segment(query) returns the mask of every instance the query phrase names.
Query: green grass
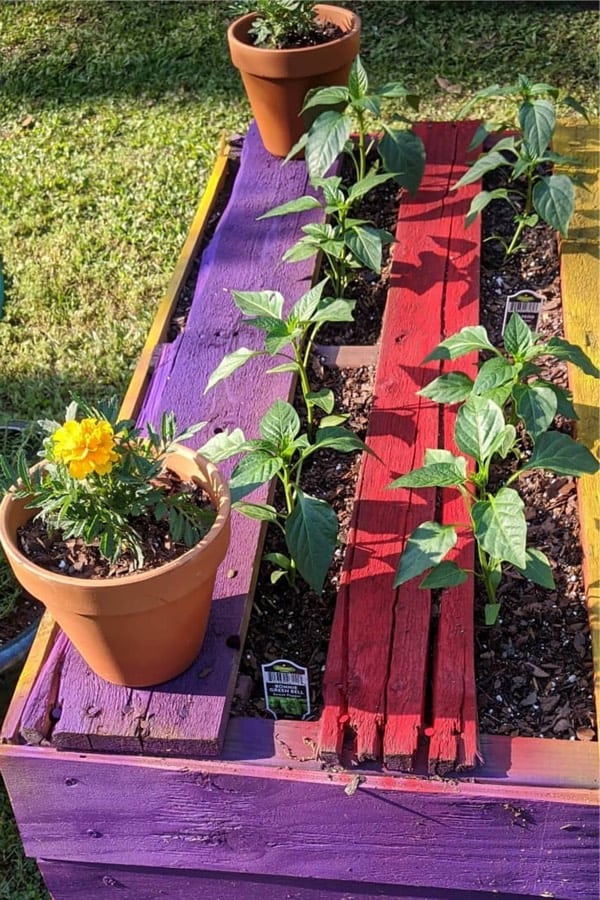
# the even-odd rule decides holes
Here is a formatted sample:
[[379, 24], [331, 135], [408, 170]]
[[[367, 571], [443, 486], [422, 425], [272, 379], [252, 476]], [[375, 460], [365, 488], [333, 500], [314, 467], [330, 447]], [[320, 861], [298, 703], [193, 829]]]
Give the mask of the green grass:
[[[250, 116], [238, 75], [229, 63], [225, 39], [227, 3], [218, 2], [0, 2], [0, 57], [2, 61], [0, 115], [0, 258], [5, 281], [5, 303], [0, 325], [0, 419], [59, 416], [74, 392], [94, 400], [113, 392], [123, 392], [165, 288], [214, 160], [221, 134], [245, 130]], [[510, 83], [518, 72], [559, 85], [598, 113], [598, 15], [589, 3], [377, 2], [347, 2], [363, 19], [362, 56], [373, 84], [399, 79], [422, 94], [420, 119], [451, 118], [475, 90], [494, 82]], [[24, 861], [6, 798], [0, 790], [0, 899], [46, 898], [33, 864]], [[480, 106], [471, 115], [489, 116], [492, 107]]]

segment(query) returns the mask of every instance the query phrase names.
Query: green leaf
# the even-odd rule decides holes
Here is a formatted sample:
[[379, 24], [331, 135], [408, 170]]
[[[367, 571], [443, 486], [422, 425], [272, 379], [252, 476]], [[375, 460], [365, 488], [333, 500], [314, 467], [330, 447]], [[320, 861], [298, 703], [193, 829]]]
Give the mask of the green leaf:
[[452, 187], [453, 190], [475, 182], [479, 180], [486, 174], [495, 169], [506, 165], [506, 159], [501, 153], [493, 150], [479, 157], [465, 173]]
[[482, 326], [467, 326], [460, 331], [444, 340], [425, 358], [423, 362], [439, 359], [455, 359], [474, 351], [486, 350], [494, 352], [497, 356], [497, 351], [489, 341], [486, 329]]
[[345, 243], [355, 258], [364, 266], [377, 273], [381, 272], [382, 250], [382, 240], [378, 229], [370, 226], [359, 226], [348, 231], [345, 236]]
[[485, 622], [486, 626], [492, 626], [496, 623], [501, 607], [501, 603], [486, 603], [484, 609]]
[[590, 120], [589, 115], [587, 109], [577, 100], [568, 94], [567, 96], [563, 97], [560, 102], [582, 115], [589, 123]]
[[359, 56], [357, 56], [352, 65], [348, 82], [348, 90], [353, 100], [365, 97], [367, 95], [369, 84], [367, 73]]
[[566, 175], [551, 175], [536, 182], [533, 191], [533, 204], [540, 217], [547, 223], [560, 232], [563, 237], [567, 237], [570, 220], [574, 210], [575, 202], [575, 195], [573, 185], [570, 178]]
[[266, 441], [272, 441], [277, 447], [291, 443], [300, 431], [300, 418], [292, 405], [282, 400], [276, 400], [269, 408], [261, 420], [259, 427], [261, 435]]
[[486, 361], [481, 365], [473, 386], [473, 394], [478, 395], [485, 394], [512, 381], [514, 376], [514, 371], [512, 366], [505, 358], [496, 356]]
[[462, 585], [468, 578], [468, 572], [458, 566], [454, 562], [445, 560], [434, 567], [431, 570], [421, 582], [418, 587], [425, 589], [441, 589]]
[[492, 191], [481, 191], [472, 199], [466, 218], [466, 224], [470, 225], [476, 218], [491, 202], [497, 199], [507, 199], [509, 195], [506, 189], [499, 188]]
[[343, 452], [364, 451], [368, 449], [362, 440], [355, 434], [351, 431], [342, 427], [333, 426], [331, 427], [322, 427], [317, 430], [315, 438], [315, 447], [320, 449], [327, 447]]
[[245, 315], [252, 316], [265, 317], [281, 320], [283, 311], [284, 299], [280, 293], [275, 291], [267, 291], [249, 292], [232, 290], [232, 295], [236, 305]]
[[595, 474], [599, 468], [599, 462], [586, 447], [575, 441], [569, 436], [560, 432], [550, 431], [542, 434], [535, 443], [531, 457], [523, 466], [521, 470], [534, 469], [544, 469], [558, 474], [578, 476], [585, 474]]
[[523, 421], [526, 430], [534, 440], [549, 428], [557, 412], [557, 398], [555, 393], [549, 388], [538, 382], [514, 385], [513, 392], [516, 413]]
[[292, 338], [296, 336], [290, 330], [286, 322], [280, 321], [274, 324], [265, 337], [265, 348], [268, 354], [272, 356], [278, 355], [283, 348], [291, 344]]
[[332, 109], [321, 114], [315, 121], [310, 128], [305, 150], [305, 158], [310, 177], [323, 177], [344, 149], [352, 128], [352, 119]]
[[273, 478], [281, 470], [283, 463], [282, 459], [264, 451], [256, 450], [242, 459], [235, 467], [230, 480], [231, 497], [232, 502], [236, 502]]
[[264, 351], [252, 350], [242, 347], [225, 356], [211, 375], [204, 390], [205, 394], [219, 382], [230, 376], [234, 372], [243, 366], [250, 359], [257, 356], [264, 355]]
[[352, 184], [348, 192], [348, 200], [353, 203], [368, 193], [373, 189], [379, 185], [385, 183], [394, 177], [396, 173], [388, 172], [379, 175], [375, 170], [371, 170], [364, 178]]
[[344, 423], [348, 420], [349, 416], [348, 414], [333, 414], [322, 418], [319, 423], [319, 428], [326, 428], [340, 425]]
[[451, 464], [459, 470], [465, 480], [467, 476], [467, 462], [465, 458], [461, 456], [456, 456], [450, 451], [445, 449], [431, 448], [425, 449], [424, 460], [425, 465], [437, 463], [442, 463]]
[[256, 504], [243, 501], [237, 501], [233, 506], [236, 510], [247, 517], [255, 520], [266, 521], [273, 523], [278, 521], [277, 513], [274, 507], [266, 504]]
[[530, 581], [543, 587], [550, 590], [555, 588], [555, 583], [551, 567], [548, 559], [544, 553], [534, 548], [526, 548], [526, 564], [523, 568], [517, 567], [520, 572]]
[[496, 560], [504, 560], [513, 564], [520, 568], [524, 568], [526, 564], [525, 546], [527, 526], [523, 511], [524, 507], [523, 501], [514, 489], [502, 487], [495, 496], [490, 496], [488, 500], [474, 502], [471, 512], [473, 521], [475, 538], [486, 553]]
[[306, 323], [311, 321], [314, 314], [318, 308], [321, 301], [324, 288], [328, 280], [324, 279], [316, 284], [295, 303], [289, 315], [288, 320], [294, 319], [299, 322]]
[[245, 447], [246, 443], [244, 434], [241, 429], [237, 428], [231, 432], [225, 431], [216, 434], [211, 438], [199, 449], [199, 453], [214, 463], [219, 463], [242, 451]]
[[508, 454], [514, 447], [516, 440], [516, 428], [511, 424], [506, 424], [504, 428], [497, 436], [490, 450], [490, 456], [496, 453], [502, 458], [506, 458]]
[[551, 382], [540, 380], [539, 383], [553, 391], [557, 400], [557, 413], [567, 419], [576, 420], [579, 418], [572, 402], [572, 394], [568, 391]]
[[274, 552], [272, 553], [266, 553], [263, 557], [263, 559], [274, 564], [279, 566], [286, 571], [291, 569], [291, 561], [288, 557], [280, 553]]
[[298, 488], [294, 508], [286, 520], [285, 529], [287, 547], [302, 577], [317, 593], [321, 593], [326, 575], [337, 543], [338, 521], [335, 512], [326, 502], [305, 494]]
[[335, 399], [333, 391], [329, 389], [322, 389], [318, 391], [311, 391], [306, 395], [306, 399], [309, 405], [319, 407], [327, 413], [331, 413], [334, 407]]
[[505, 421], [501, 409], [492, 401], [488, 399], [471, 395], [458, 411], [455, 424], [455, 440], [459, 449], [476, 460], [480, 464], [487, 460], [499, 435], [504, 429]]
[[560, 337], [553, 337], [545, 344], [545, 350], [553, 355], [558, 359], [564, 360], [580, 368], [584, 373], [596, 378], [600, 378], [600, 372], [587, 354], [577, 345], [575, 345]]
[[298, 262], [309, 258], [317, 253], [320, 249], [319, 244], [313, 237], [305, 237], [300, 239], [297, 243], [291, 246], [284, 254], [282, 258], [283, 262]]
[[284, 363], [270, 368], [265, 372], [268, 374], [273, 374], [285, 372], [294, 372], [298, 373], [301, 371], [301, 367], [296, 362], [290, 361], [292, 362]]
[[347, 104], [350, 100], [350, 93], [347, 87], [334, 85], [323, 87], [308, 95], [302, 108], [302, 112], [315, 107], [332, 106], [336, 106], [340, 104]]
[[411, 471], [394, 480], [388, 487], [392, 488], [403, 487], [409, 488], [444, 487], [457, 486], [463, 484], [465, 480], [465, 474], [462, 468], [452, 463], [444, 462], [438, 462], [429, 464]]
[[521, 316], [517, 313], [512, 313], [507, 324], [504, 334], [504, 344], [506, 351], [516, 359], [523, 359], [527, 357], [528, 351], [534, 346], [534, 334]]
[[384, 133], [379, 143], [378, 149], [385, 169], [389, 172], [398, 173], [395, 177], [396, 182], [407, 189], [411, 194], [415, 194], [421, 182], [425, 166], [425, 149], [422, 141], [414, 132], [406, 130], [391, 130], [384, 125]]
[[473, 387], [473, 382], [465, 373], [459, 372], [451, 372], [438, 377], [431, 382], [418, 392], [418, 395], [426, 397], [438, 403], [450, 404], [462, 402], [470, 395]]
[[456, 545], [457, 535], [453, 526], [443, 525], [433, 521], [428, 521], [423, 523], [414, 530], [408, 539], [404, 550], [400, 558], [393, 585], [396, 588], [430, 568], [437, 566], [448, 552]]
[[312, 322], [345, 322], [352, 321], [354, 317], [353, 313], [356, 302], [355, 300], [348, 300], [342, 298], [338, 299], [328, 299], [324, 300], [322, 306], [315, 312]]
[[520, 124], [527, 146], [534, 156], [541, 157], [551, 142], [556, 122], [554, 105], [551, 101], [541, 99], [531, 102], [525, 102], [520, 106], [518, 114]]
[[257, 221], [282, 215], [294, 213], [298, 213], [322, 207], [318, 199], [312, 196], [306, 195], [287, 202], [276, 207], [257, 217]]

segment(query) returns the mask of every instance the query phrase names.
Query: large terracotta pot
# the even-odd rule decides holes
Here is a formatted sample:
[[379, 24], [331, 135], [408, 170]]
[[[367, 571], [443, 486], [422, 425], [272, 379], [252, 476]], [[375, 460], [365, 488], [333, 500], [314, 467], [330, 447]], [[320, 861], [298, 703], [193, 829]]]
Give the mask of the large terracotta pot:
[[180, 447], [166, 457], [166, 465], [186, 480], [195, 479], [209, 495], [217, 511], [215, 523], [202, 541], [178, 558], [156, 569], [110, 579], [85, 579], [52, 573], [34, 564], [19, 549], [16, 539], [17, 528], [31, 518], [32, 510], [25, 507], [26, 500], [13, 500], [7, 495], [0, 505], [0, 540], [16, 577], [26, 590], [41, 601], [93, 670], [107, 681], [137, 687], [154, 685], [175, 677], [190, 665], [199, 652], [207, 625], [216, 573], [228, 548], [230, 532], [230, 492], [216, 467], [188, 448]]
[[251, 13], [233, 21], [228, 30], [228, 40], [232, 62], [239, 69], [257, 125], [266, 149], [275, 156], [285, 157], [304, 132], [307, 124], [300, 115], [306, 94], [310, 88], [329, 85], [343, 85], [347, 83], [352, 63], [360, 49], [360, 18], [355, 14], [342, 8], [319, 3], [316, 7], [318, 19], [338, 25], [345, 33], [343, 37], [317, 46], [292, 49], [267, 49], [253, 46], [248, 33], [256, 14]]

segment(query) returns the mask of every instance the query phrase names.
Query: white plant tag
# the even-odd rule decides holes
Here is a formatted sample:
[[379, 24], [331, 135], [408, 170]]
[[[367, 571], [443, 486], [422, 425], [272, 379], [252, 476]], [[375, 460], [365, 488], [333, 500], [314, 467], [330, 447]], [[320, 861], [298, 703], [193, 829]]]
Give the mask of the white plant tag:
[[261, 664], [266, 709], [276, 718], [306, 718], [310, 713], [310, 698], [308, 672], [306, 668], [299, 666], [289, 660], [279, 659], [267, 664]]
[[502, 334], [504, 334], [507, 324], [512, 313], [518, 313], [532, 331], [537, 331], [539, 327], [542, 307], [545, 297], [541, 294], [525, 289], [508, 296], [507, 295], [502, 326]]

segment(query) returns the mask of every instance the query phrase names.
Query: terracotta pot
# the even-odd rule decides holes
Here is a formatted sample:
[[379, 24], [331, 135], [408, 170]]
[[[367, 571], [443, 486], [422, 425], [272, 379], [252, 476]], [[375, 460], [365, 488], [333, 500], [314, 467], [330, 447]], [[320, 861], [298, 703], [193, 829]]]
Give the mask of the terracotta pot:
[[216, 573], [228, 548], [230, 532], [230, 491], [215, 467], [189, 448], [180, 447], [166, 457], [166, 465], [186, 480], [195, 479], [209, 495], [217, 510], [216, 522], [202, 541], [178, 558], [156, 569], [111, 579], [86, 579], [56, 574], [34, 564], [20, 550], [16, 541], [17, 528], [31, 518], [33, 510], [25, 508], [26, 501], [5, 497], [0, 506], [0, 541], [16, 576], [25, 589], [42, 602], [91, 668], [106, 681], [136, 687], [157, 684], [177, 676], [191, 664], [199, 652], [207, 625]]
[[347, 84], [352, 62], [359, 52], [361, 19], [355, 14], [342, 8], [325, 4], [317, 4], [317, 19], [337, 25], [346, 33], [340, 38], [319, 46], [291, 49], [267, 49], [253, 46], [248, 33], [256, 14], [251, 13], [234, 21], [228, 29], [229, 50], [233, 64], [239, 69], [254, 116], [265, 147], [272, 155], [285, 157], [310, 124], [299, 115], [308, 90], [319, 86]]

